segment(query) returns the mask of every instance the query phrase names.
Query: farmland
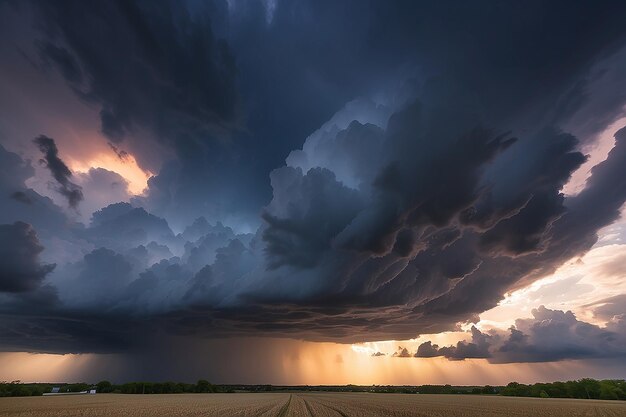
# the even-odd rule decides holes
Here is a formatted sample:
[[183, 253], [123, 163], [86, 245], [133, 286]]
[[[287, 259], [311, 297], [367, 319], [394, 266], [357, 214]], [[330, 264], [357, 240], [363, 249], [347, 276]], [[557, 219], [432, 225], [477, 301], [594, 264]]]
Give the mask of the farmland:
[[457, 416], [461, 417], [518, 416], [626, 416], [626, 403], [617, 401], [523, 398], [493, 396], [377, 394], [371, 393], [260, 393], [141, 395], [105, 394], [71, 396], [0, 398], [0, 416], [24, 417], [29, 416], [51, 417], [56, 416], [128, 416], [132, 417], [175, 416], [324, 416]]

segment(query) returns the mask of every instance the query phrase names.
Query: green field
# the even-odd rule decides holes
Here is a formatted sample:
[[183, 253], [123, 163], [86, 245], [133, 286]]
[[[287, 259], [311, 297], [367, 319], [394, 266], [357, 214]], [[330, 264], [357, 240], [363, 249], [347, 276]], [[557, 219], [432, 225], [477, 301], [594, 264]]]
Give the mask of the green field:
[[525, 398], [493, 396], [376, 394], [371, 393], [237, 393], [233, 394], [192, 394], [138, 395], [108, 394], [38, 397], [22, 397], [0, 398], [0, 416], [35, 416], [40, 417], [63, 416], [115, 416], [144, 417], [161, 416], [165, 417], [186, 416], [393, 416], [453, 416], [457, 417], [544, 416], [556, 417], [563, 416], [609, 416], [626, 417], [626, 403], [615, 401]]

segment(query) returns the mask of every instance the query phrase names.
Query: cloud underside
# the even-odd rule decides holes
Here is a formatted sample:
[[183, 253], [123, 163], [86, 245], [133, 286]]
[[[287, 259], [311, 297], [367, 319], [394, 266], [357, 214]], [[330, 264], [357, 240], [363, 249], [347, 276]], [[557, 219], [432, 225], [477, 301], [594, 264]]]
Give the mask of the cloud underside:
[[[175, 334], [211, 337], [257, 334], [346, 342], [401, 339], [453, 329], [456, 323], [475, 319], [479, 313], [496, 305], [504, 293], [551, 272], [565, 261], [589, 249], [596, 241], [596, 231], [616, 219], [626, 194], [624, 185], [615, 180], [626, 159], [626, 143], [623, 130], [607, 160], [595, 167], [586, 189], [575, 197], [564, 198], [557, 190], [583, 158], [573, 150], [574, 139], [548, 131], [542, 138], [565, 145], [550, 147], [549, 161], [567, 160], [553, 184], [539, 171], [544, 198], [554, 206], [544, 212], [532, 209], [532, 200], [542, 193], [510, 197], [510, 201], [519, 201], [520, 207], [495, 206], [497, 185], [481, 188], [478, 174], [474, 180], [477, 194], [468, 196], [443, 220], [431, 218], [442, 212], [417, 203], [394, 199], [396, 219], [390, 222], [366, 212], [373, 206], [388, 205], [380, 180], [372, 183], [367, 202], [364, 191], [343, 186], [328, 169], [313, 169], [304, 175], [299, 168], [283, 168], [272, 175], [275, 197], [266, 210], [267, 223], [254, 234], [237, 235], [230, 228], [200, 219], [176, 236], [164, 220], [126, 202], [113, 205], [94, 213], [90, 227], [73, 231], [68, 239], [86, 240], [95, 248], [77, 261], [56, 267], [53, 287], [40, 285], [53, 268], [37, 262], [41, 247], [30, 225], [22, 223], [4, 227], [30, 240], [31, 254], [19, 264], [28, 273], [7, 275], [3, 282], [6, 301], [1, 309], [12, 319], [3, 323], [4, 348], [52, 351], [96, 351], [118, 350], [135, 346], [137, 333], [165, 331]], [[444, 356], [454, 359], [491, 356], [491, 346], [486, 341], [425, 350], [420, 356]], [[510, 340], [499, 347], [503, 361], [534, 359], [527, 335], [512, 330]], [[514, 151], [516, 144], [488, 136], [489, 166], [482, 171], [496, 168], [498, 156]], [[9, 234], [2, 244], [6, 251], [16, 246]], [[283, 196], [277, 192], [282, 188], [300, 191]], [[426, 187], [429, 204], [437, 204], [437, 195], [430, 196]], [[277, 180], [285, 171], [293, 177]], [[6, 271], [15, 271], [17, 267], [2, 266]], [[355, 224], [367, 232], [354, 232]], [[14, 199], [11, 204], [31, 205]], [[510, 242], [526, 242], [520, 248]], [[497, 212], [505, 219], [492, 219]], [[598, 206], [605, 208], [599, 217]]]
[[[17, 264], [3, 264], [0, 285], [0, 337], [2, 349], [60, 352], [105, 352], [132, 349], [159, 332], [198, 337], [265, 335], [345, 342], [402, 339], [449, 330], [495, 306], [505, 293], [526, 286], [587, 251], [597, 242], [597, 232], [617, 219], [626, 198], [626, 130], [615, 132], [616, 143], [606, 160], [594, 167], [584, 190], [568, 197], [560, 191], [587, 158], [580, 150], [594, 137], [577, 137], [563, 126], [587, 125], [581, 117], [597, 91], [587, 74], [623, 46], [623, 25], [616, 10], [573, 8], [562, 27], [555, 18], [554, 39], [533, 26], [529, 31], [511, 10], [487, 23], [483, 13], [465, 11], [475, 18], [444, 32], [426, 21], [416, 27], [392, 7], [382, 15], [404, 29], [381, 35], [388, 48], [372, 45], [363, 61], [365, 85], [388, 73], [373, 64], [380, 60], [393, 68], [423, 63], [423, 69], [407, 76], [389, 75], [401, 87], [382, 85], [383, 96], [343, 89], [344, 77], [327, 60], [285, 77], [286, 85], [332, 79], [343, 102], [316, 120], [319, 129], [287, 150], [253, 135], [301, 123], [286, 103], [303, 101], [303, 96], [280, 90], [273, 97], [283, 107], [263, 110], [260, 87], [249, 87], [264, 71], [251, 72], [263, 63], [241, 41], [259, 38], [262, 51], [275, 53], [276, 33], [289, 30], [295, 6], [278, 4], [270, 28], [246, 24], [255, 19], [254, 7], [234, 25], [232, 38], [220, 41], [208, 10], [197, 13], [171, 6], [172, 16], [147, 6], [109, 3], [86, 9], [82, 2], [72, 2], [66, 7], [34, 2], [43, 30], [36, 49], [42, 70], [57, 70], [75, 94], [100, 109], [100, 129], [119, 158], [128, 148], [140, 163], [149, 164], [152, 152], [164, 148], [171, 158], [149, 182], [147, 195], [96, 210], [87, 226], [74, 223], [51, 201], [25, 185], [35, 172], [27, 161], [0, 147], [0, 159], [8, 173], [0, 184], [1, 247]], [[566, 314], [539, 309], [534, 321], [519, 321], [509, 334], [488, 335], [475, 330], [472, 341], [446, 347], [421, 345], [417, 356], [475, 357], [503, 361], [536, 361], [619, 354], [614, 341], [623, 336], [623, 326], [607, 329], [587, 326]], [[53, 139], [42, 135], [34, 140], [55, 182], [54, 188], [76, 208], [94, 192], [77, 186]], [[583, 349], [577, 340], [570, 348], [541, 350], [542, 315], [560, 329], [588, 333], [605, 344]], [[266, 164], [259, 143], [266, 143], [271, 154], [289, 154], [285, 163], [266, 175], [242, 175], [240, 168]], [[91, 170], [82, 184], [122, 184], [120, 195], [127, 196], [123, 179], [105, 170]], [[244, 234], [220, 221], [226, 212], [231, 220], [255, 214], [255, 231]], [[278, 116], [274, 127], [243, 113], [247, 107]], [[616, 99], [593, 110], [609, 120], [623, 103]], [[248, 191], [270, 187], [262, 205], [248, 196]], [[435, 6], [424, 15], [460, 19]], [[545, 19], [562, 16], [550, 6], [542, 6]], [[583, 26], [572, 24], [593, 17], [603, 25]], [[307, 59], [294, 49], [294, 59], [304, 67]], [[480, 47], [463, 34], [467, 31], [477, 34]], [[327, 15], [312, 4], [306, 13]], [[174, 234], [172, 223], [186, 225]], [[340, 24], [338, 37], [348, 37]]]

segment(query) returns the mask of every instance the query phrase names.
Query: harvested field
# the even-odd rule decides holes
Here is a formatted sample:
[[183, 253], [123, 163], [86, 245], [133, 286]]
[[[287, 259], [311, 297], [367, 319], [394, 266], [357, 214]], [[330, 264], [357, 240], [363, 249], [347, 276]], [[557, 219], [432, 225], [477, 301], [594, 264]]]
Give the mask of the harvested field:
[[304, 416], [425, 416], [485, 417], [508, 416], [610, 416], [621, 417], [626, 416], [626, 402], [612, 401], [523, 398], [486, 396], [376, 394], [363, 393], [242, 393], [238, 394], [180, 394], [146, 395], [103, 394], [75, 396], [0, 398], [0, 416], [36, 416], [41, 417], [64, 416], [127, 416], [131, 417], [220, 416]]

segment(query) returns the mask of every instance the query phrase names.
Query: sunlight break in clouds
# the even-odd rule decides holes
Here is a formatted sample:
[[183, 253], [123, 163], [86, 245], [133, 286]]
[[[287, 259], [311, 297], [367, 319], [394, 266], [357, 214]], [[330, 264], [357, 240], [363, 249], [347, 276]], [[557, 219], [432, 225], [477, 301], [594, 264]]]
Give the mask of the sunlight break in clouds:
[[115, 172], [122, 176], [128, 183], [128, 191], [134, 195], [141, 195], [147, 189], [147, 181], [154, 174], [139, 167], [133, 155], [128, 153], [122, 158], [117, 156], [114, 152], [107, 152], [94, 155], [90, 159], [86, 160], [68, 159], [71, 169], [77, 173], [85, 173], [94, 168], [103, 168], [107, 170]]

